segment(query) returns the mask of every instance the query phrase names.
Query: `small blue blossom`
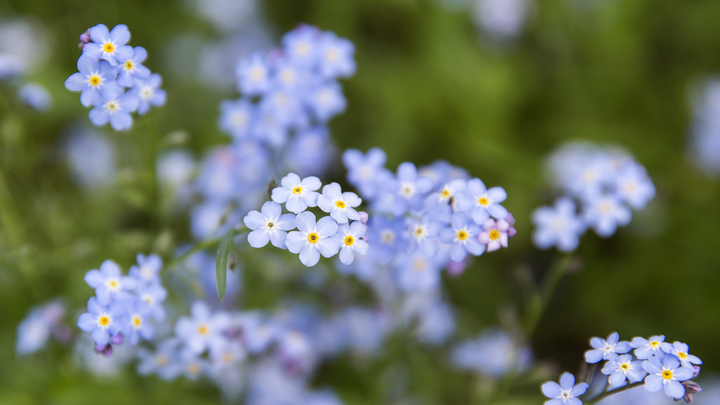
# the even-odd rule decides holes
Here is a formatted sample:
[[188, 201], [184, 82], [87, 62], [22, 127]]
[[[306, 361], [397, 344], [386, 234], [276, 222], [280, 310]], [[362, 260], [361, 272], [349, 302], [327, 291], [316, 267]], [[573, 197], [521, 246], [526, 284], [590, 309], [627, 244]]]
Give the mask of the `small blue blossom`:
[[451, 203], [458, 194], [465, 190], [467, 181], [461, 179], [457, 179], [445, 184], [439, 191], [428, 196], [425, 202], [425, 208], [428, 210], [432, 210], [440, 206], [445, 206]]
[[293, 129], [302, 128], [308, 126], [310, 119], [308, 113], [304, 107], [302, 98], [295, 92], [282, 88], [275, 88], [265, 95], [260, 102], [259, 108], [261, 113], [271, 114], [279, 124], [289, 129]]
[[689, 354], [689, 347], [687, 344], [679, 342], [675, 342], [672, 344], [665, 342], [661, 344], [662, 349], [665, 353], [673, 355], [678, 357], [683, 367], [691, 367], [694, 365], [699, 365], [704, 363], [696, 356]]
[[117, 68], [118, 72], [117, 83], [122, 86], [127, 87], [132, 87], [134, 84], [136, 79], [143, 80], [147, 79], [150, 75], [150, 70], [141, 63], [147, 58], [147, 52], [144, 48], [139, 46], [134, 48], [128, 46], [119, 48], [116, 52]]
[[691, 367], [681, 366], [680, 362], [676, 356], [671, 355], [667, 355], [661, 359], [657, 357], [651, 358], [643, 362], [643, 367], [648, 373], [644, 385], [645, 389], [651, 392], [656, 392], [663, 389], [666, 395], [672, 398], [677, 399], [683, 398], [686, 392], [685, 388], [681, 382], [691, 379], [696, 371]]
[[88, 107], [100, 102], [105, 99], [114, 99], [121, 95], [123, 91], [122, 87], [116, 83], [116, 69], [109, 63], [105, 61], [99, 61], [83, 54], [78, 60], [77, 65], [79, 72], [72, 75], [65, 81], [65, 85], [68, 90], [77, 92], [82, 91], [80, 99], [83, 106]]
[[663, 354], [662, 345], [666, 336], [660, 335], [656, 336], [652, 336], [649, 340], [641, 337], [635, 337], [630, 344], [632, 348], [635, 348], [634, 354], [639, 360], [648, 359], [654, 356], [662, 356]]
[[469, 251], [472, 255], [479, 256], [485, 252], [486, 246], [479, 243], [477, 238], [480, 232], [480, 228], [475, 223], [469, 223], [465, 214], [461, 212], [453, 214], [451, 221], [451, 227], [441, 230], [439, 234], [439, 238], [443, 243], [452, 245], [450, 253], [451, 259], [456, 262], [462, 261]]
[[134, 85], [130, 92], [139, 100], [138, 108], [138, 112], [140, 115], [144, 115], [149, 111], [151, 106], [159, 107], [165, 105], [166, 101], [166, 92], [162, 89], [158, 88], [162, 85], [162, 77], [158, 74], [153, 73], [145, 80], [136, 80]]
[[110, 343], [110, 338], [121, 332], [123, 328], [123, 316], [125, 312], [121, 304], [117, 303], [113, 303], [109, 306], [99, 305], [97, 297], [93, 297], [88, 301], [87, 312], [82, 314], [78, 320], [78, 327], [83, 331], [92, 333], [93, 339], [98, 346], [104, 346]]
[[160, 284], [151, 284], [136, 289], [136, 295], [147, 307], [147, 309], [151, 317], [158, 321], [163, 321], [165, 316], [165, 312], [162, 304], [165, 300], [167, 296], [167, 291]]
[[411, 253], [418, 249], [426, 255], [433, 258], [438, 252], [438, 242], [437, 235], [444, 226], [442, 222], [433, 220], [430, 216], [426, 215], [420, 219], [414, 220], [408, 220], [407, 228], [410, 242], [409, 251]]
[[107, 27], [102, 23], [90, 28], [89, 34], [92, 42], [86, 43], [83, 47], [83, 55], [87, 55], [96, 60], [104, 59], [114, 66], [118, 64], [116, 59], [119, 53], [126, 53], [130, 46], [124, 45], [130, 40], [130, 33], [126, 25], [123, 24], [117, 25], [109, 32]]
[[372, 198], [378, 193], [378, 178], [381, 172], [386, 171], [384, 167], [386, 160], [386, 154], [381, 148], [372, 148], [364, 156], [361, 151], [353, 149], [349, 149], [344, 152], [342, 158], [345, 166], [348, 172], [347, 178], [349, 183], [358, 188], [361, 195], [367, 198]]
[[161, 280], [159, 275], [163, 265], [162, 259], [158, 255], [154, 254], [147, 256], [143, 254], [138, 254], [136, 257], [137, 265], [132, 266], [129, 271], [129, 276], [134, 278], [138, 283], [138, 287], [142, 286], [159, 284]]
[[241, 139], [251, 134], [251, 125], [253, 120], [254, 108], [249, 100], [243, 98], [234, 101], [230, 100], [223, 101], [220, 105], [221, 113], [218, 124], [221, 130], [229, 134], [236, 139]]
[[327, 213], [340, 224], [346, 223], [350, 220], [356, 221], [360, 221], [360, 216], [355, 209], [363, 202], [355, 193], [349, 192], [342, 192], [340, 185], [336, 182], [323, 186], [322, 193], [317, 200], [317, 206], [322, 210]]
[[418, 211], [422, 210], [424, 201], [427, 194], [433, 187], [432, 181], [428, 177], [419, 176], [416, 168], [414, 164], [407, 162], [399, 164], [396, 180], [392, 182], [392, 197], [385, 204], [390, 205], [382, 208], [386, 211], [398, 216], [402, 215], [408, 211]]
[[532, 355], [529, 350], [519, 347], [509, 334], [497, 328], [490, 328], [475, 339], [463, 342], [454, 348], [451, 353], [451, 358], [455, 366], [461, 369], [475, 371], [481, 374], [495, 378], [503, 377], [512, 371], [522, 372], [531, 365]]
[[331, 257], [338, 253], [339, 249], [339, 243], [332, 237], [338, 232], [338, 225], [336, 221], [330, 217], [324, 217], [317, 221], [314, 214], [310, 212], [303, 212], [298, 214], [295, 220], [298, 231], [289, 232], [286, 242], [289, 251], [299, 255], [300, 260], [306, 267], [311, 267], [317, 264], [321, 255], [327, 258]]
[[535, 210], [532, 215], [532, 221], [536, 227], [533, 233], [533, 241], [536, 246], [541, 249], [547, 249], [553, 246], [557, 246], [558, 250], [566, 252], [575, 250], [579, 243], [579, 237], [584, 232], [586, 227], [583, 221], [578, 217], [575, 203], [571, 200], [567, 198], [559, 198], [555, 203], [554, 207], [541, 207]]
[[260, 53], [255, 52], [247, 59], [243, 60], [239, 63], [236, 71], [238, 79], [238, 86], [241, 93], [248, 96], [253, 96], [265, 93], [270, 88], [269, 71], [264, 56]]
[[656, 191], [653, 183], [647, 174], [645, 168], [638, 164], [630, 164], [619, 173], [616, 178], [616, 188], [618, 196], [634, 209], [639, 210], [644, 209], [647, 203], [655, 197]]
[[320, 46], [320, 71], [324, 76], [333, 78], [340, 77], [347, 77], [351, 76], [355, 73], [356, 67], [354, 56], [354, 46], [352, 42], [346, 39], [337, 37], [334, 33], [327, 32], [322, 35]]
[[132, 125], [133, 121], [131, 113], [137, 110], [139, 101], [137, 97], [131, 92], [126, 92], [118, 97], [111, 99], [99, 99], [91, 105], [95, 107], [90, 111], [89, 116], [92, 123], [97, 126], [102, 126], [110, 122], [111, 126], [117, 131], [121, 131], [129, 129]]
[[322, 174], [332, 167], [335, 162], [335, 156], [336, 152], [334, 147], [327, 126], [314, 126], [299, 131], [287, 146], [283, 159], [289, 171], [294, 172], [303, 177], [312, 174]]
[[313, 207], [317, 206], [317, 202], [319, 195], [315, 190], [320, 189], [321, 183], [318, 178], [313, 176], [305, 178], [301, 180], [299, 176], [293, 173], [290, 173], [281, 180], [281, 187], [276, 187], [272, 192], [272, 200], [278, 203], [286, 203], [287, 210], [296, 214], [303, 212], [308, 207]]
[[248, 241], [250, 245], [255, 248], [259, 248], [265, 246], [270, 241], [275, 246], [282, 249], [286, 249], [286, 243], [287, 232], [295, 227], [295, 215], [291, 214], [282, 214], [282, 208], [280, 204], [272, 201], [268, 201], [261, 207], [261, 212], [251, 210], [243, 220], [248, 229], [253, 230], [248, 235]]
[[222, 313], [212, 314], [207, 304], [201, 301], [196, 301], [191, 308], [191, 317], [181, 317], [177, 322], [175, 329], [175, 333], [179, 339], [183, 341], [189, 352], [196, 355], [203, 353], [206, 349], [222, 344], [224, 339], [222, 333], [229, 323], [229, 318]]
[[473, 219], [478, 225], [482, 225], [491, 216], [497, 219], [506, 219], [508, 212], [500, 203], [507, 199], [507, 194], [503, 188], [499, 187], [494, 187], [487, 189], [485, 185], [481, 180], [476, 178], [468, 181], [467, 186], [463, 194], [459, 199], [458, 205], [461, 210], [470, 212]]
[[630, 355], [623, 355], [614, 360], [609, 360], [602, 369], [602, 373], [609, 376], [609, 384], [614, 387], [619, 387], [626, 384], [626, 380], [632, 383], [638, 382], [643, 380], [647, 374], [643, 367], [642, 361], [633, 361], [633, 357]]
[[283, 48], [285, 52], [293, 62], [300, 66], [309, 67], [316, 63], [319, 55], [319, 47], [318, 38], [321, 33], [317, 28], [307, 25], [303, 25], [284, 35], [282, 39]]
[[325, 122], [346, 110], [347, 102], [343, 95], [342, 88], [337, 82], [330, 82], [319, 86], [309, 93], [307, 97], [307, 103], [314, 114], [321, 122]]
[[394, 264], [398, 286], [403, 290], [407, 292], [421, 291], [426, 292], [436, 289], [440, 283], [440, 275], [443, 265], [434, 257], [429, 257], [420, 251], [410, 254], [401, 254], [396, 257]]
[[391, 220], [381, 215], [374, 215], [368, 222], [368, 234], [369, 243], [373, 258], [380, 264], [388, 264], [395, 256], [399, 252], [405, 251], [408, 246], [408, 241], [403, 220], [399, 218]]
[[630, 209], [623, 205], [619, 199], [612, 195], [606, 195], [587, 202], [584, 208], [583, 216], [588, 225], [592, 227], [599, 236], [608, 237], [615, 233], [617, 227], [626, 225], [630, 222], [632, 215]]
[[134, 289], [136, 284], [135, 279], [126, 276], [122, 276], [120, 267], [113, 260], [106, 260], [101, 265], [99, 270], [92, 270], [87, 272], [84, 278], [87, 284], [95, 290], [97, 297], [97, 303], [102, 306], [107, 306], [114, 300], [122, 300], [128, 297], [128, 291]]
[[18, 98], [23, 102], [38, 111], [46, 111], [50, 109], [53, 101], [51, 96], [45, 87], [37, 83], [25, 83], [18, 90]]
[[571, 374], [567, 372], [561, 375], [560, 384], [553, 382], [546, 382], [541, 387], [543, 394], [551, 400], [544, 402], [545, 405], [582, 405], [582, 401], [577, 398], [585, 393], [589, 386], [587, 383], [582, 383], [575, 385], [575, 377]]
[[162, 379], [167, 381], [175, 379], [182, 371], [179, 361], [179, 355], [178, 348], [181, 342], [176, 339], [167, 339], [160, 343], [155, 351], [151, 352], [143, 348], [138, 349], [137, 355], [139, 360], [137, 368], [138, 374], [145, 376], [153, 373], [157, 375]]
[[625, 341], [619, 341], [619, 334], [616, 331], [608, 336], [607, 340], [597, 337], [593, 337], [590, 341], [590, 345], [594, 348], [585, 352], [585, 358], [586, 362], [593, 364], [603, 360], [618, 360], [618, 354], [628, 353], [632, 348], [629, 342]]
[[152, 339], [154, 331], [149, 321], [150, 312], [148, 306], [143, 304], [145, 302], [138, 300], [127, 302], [124, 308], [125, 312], [123, 332], [124, 337], [127, 338], [130, 343], [134, 345], [138, 343], [141, 337], [146, 340]]
[[348, 265], [353, 262], [356, 254], [365, 256], [367, 254], [369, 246], [367, 242], [362, 239], [367, 230], [367, 226], [358, 221], [349, 224], [345, 223], [340, 225], [337, 232], [334, 237], [340, 247], [339, 259], [344, 264]]

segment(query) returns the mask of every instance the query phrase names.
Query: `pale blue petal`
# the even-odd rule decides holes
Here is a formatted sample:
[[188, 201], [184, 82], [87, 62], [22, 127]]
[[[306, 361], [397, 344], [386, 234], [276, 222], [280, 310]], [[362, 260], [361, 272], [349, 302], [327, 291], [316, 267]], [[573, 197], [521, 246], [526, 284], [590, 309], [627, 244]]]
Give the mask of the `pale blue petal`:
[[685, 394], [685, 389], [683, 385], [678, 381], [670, 380], [665, 383], [664, 390], [666, 395], [673, 398], [677, 399], [682, 398]]
[[270, 239], [269, 232], [264, 229], [260, 229], [252, 231], [248, 235], [248, 242], [252, 248], [259, 248], [264, 247], [268, 243]]
[[558, 383], [551, 381], [545, 383], [541, 385], [541, 390], [544, 395], [549, 398], [556, 398], [561, 395], [562, 389]]
[[301, 250], [299, 257], [301, 262], [307, 267], [311, 267], [317, 264], [320, 258], [320, 254], [317, 248], [312, 244], [308, 244]]
[[75, 73], [69, 77], [65, 82], [65, 86], [68, 90], [73, 91], [81, 91], [86, 88], [88, 84], [87, 80], [83, 74], [79, 73]]
[[305, 246], [309, 244], [306, 236], [302, 232], [294, 231], [289, 233], [286, 239], [286, 244], [289, 251], [295, 254], [300, 253]]
[[92, 332], [95, 328], [97, 326], [96, 317], [88, 313], [84, 313], [79, 316], [78, 322], [78, 327], [82, 330], [86, 332]]

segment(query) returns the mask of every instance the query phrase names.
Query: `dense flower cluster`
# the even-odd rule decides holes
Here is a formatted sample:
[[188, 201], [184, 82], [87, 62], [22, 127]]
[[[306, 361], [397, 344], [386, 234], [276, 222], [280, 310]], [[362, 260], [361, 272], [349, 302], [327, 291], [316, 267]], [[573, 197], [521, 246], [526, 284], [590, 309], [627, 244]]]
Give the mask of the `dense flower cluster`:
[[463, 370], [469, 370], [493, 378], [500, 378], [511, 372], [523, 373], [532, 363], [532, 352], [529, 347], [521, 348], [514, 340], [512, 336], [499, 329], [489, 329], [474, 339], [462, 342], [453, 348], [451, 355], [451, 359], [456, 367]]
[[471, 256], [478, 256], [508, 246], [508, 239], [515, 235], [514, 219], [502, 205], [508, 195], [502, 187], [487, 188], [480, 179], [468, 176], [463, 170], [441, 161], [420, 169], [408, 162], [400, 164], [396, 174], [384, 168], [386, 156], [383, 151], [376, 148], [364, 153], [351, 149], [344, 153], [343, 160], [348, 172], [348, 180], [368, 203], [373, 214], [368, 222], [368, 242], [373, 254], [358, 259], [345, 272], [356, 274], [360, 279], [367, 279], [385, 268], [391, 268], [401, 289], [408, 291], [426, 291], [437, 287], [443, 267], [454, 273], [461, 272]]
[[110, 260], [103, 262], [99, 269], [88, 271], [85, 276], [86, 283], [95, 290], [96, 295], [88, 301], [87, 312], [82, 314], [78, 321], [78, 328], [92, 334], [96, 351], [109, 356], [112, 352], [112, 344], [120, 345], [127, 339], [133, 346], [141, 340], [151, 340], [154, 334], [153, 321], [162, 322], [166, 314], [162, 304], [168, 294], [161, 284], [160, 273], [163, 261], [156, 255], [147, 256], [140, 254], [137, 257], [137, 265], [132, 266], [128, 276], [123, 276], [118, 264]]
[[708, 83], [700, 96], [695, 102], [694, 111], [694, 122], [691, 130], [690, 151], [689, 155], [692, 162], [709, 175], [720, 175], [720, 80], [713, 80]]
[[563, 196], [557, 199], [554, 206], [537, 208], [532, 215], [532, 221], [536, 227], [532, 238], [538, 248], [545, 249], [555, 246], [562, 251], [571, 251], [577, 248], [580, 236], [590, 227], [601, 237], [608, 237], [614, 234], [617, 227], [627, 225], [632, 217], [632, 210], [642, 210], [655, 195], [655, 187], [644, 167], [623, 151], [609, 147], [600, 147], [590, 143], [571, 143], [562, 147], [551, 155], [549, 161], [550, 176], [554, 185], [563, 192]]
[[147, 57], [145, 48], [126, 45], [130, 39], [130, 33], [127, 26], [121, 24], [114, 27], [110, 32], [104, 24], [98, 24], [79, 36], [83, 53], [78, 60], [77, 65], [79, 72], [71, 75], [64, 84], [69, 91], [81, 92], [81, 104], [86, 107], [93, 107], [88, 115], [93, 125], [102, 126], [109, 122], [116, 131], [128, 130], [133, 124], [131, 113], [137, 112], [141, 115], [147, 114], [151, 106], [161, 106], [165, 104], [166, 94], [160, 87], [162, 80], [159, 74], [153, 74], [142, 64]]
[[[677, 401], [683, 399], [690, 404], [693, 400], [692, 396], [702, 389], [690, 379], [699, 375], [702, 362], [698, 357], [690, 354], [688, 345], [680, 342], [669, 343], [664, 341], [666, 336], [653, 336], [648, 339], [636, 337], [630, 342], [620, 340], [618, 333], [613, 333], [606, 339], [594, 337], [590, 340], [591, 349], [585, 353], [586, 363], [595, 364], [605, 360], [601, 373], [607, 376], [610, 390], [615, 389], [631, 384], [641, 384], [647, 391], [654, 392], [662, 390], [669, 397]], [[583, 404], [577, 397], [585, 393], [589, 385], [585, 383], [574, 386], [574, 377], [568, 373], [562, 375], [560, 385], [550, 381], [542, 385], [542, 391], [550, 400], [545, 402], [546, 405], [561, 405], [566, 404], [579, 405]], [[633, 349], [633, 354], [629, 354]]]

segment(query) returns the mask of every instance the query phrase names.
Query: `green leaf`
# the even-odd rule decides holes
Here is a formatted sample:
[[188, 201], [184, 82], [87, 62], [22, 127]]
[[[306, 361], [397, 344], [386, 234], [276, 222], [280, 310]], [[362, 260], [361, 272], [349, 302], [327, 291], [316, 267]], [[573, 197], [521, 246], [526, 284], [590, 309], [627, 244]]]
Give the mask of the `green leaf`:
[[221, 302], [224, 300], [226, 291], [227, 275], [228, 257], [231, 250], [234, 233], [232, 228], [223, 238], [219, 245], [216, 257], [216, 280], [218, 296]]

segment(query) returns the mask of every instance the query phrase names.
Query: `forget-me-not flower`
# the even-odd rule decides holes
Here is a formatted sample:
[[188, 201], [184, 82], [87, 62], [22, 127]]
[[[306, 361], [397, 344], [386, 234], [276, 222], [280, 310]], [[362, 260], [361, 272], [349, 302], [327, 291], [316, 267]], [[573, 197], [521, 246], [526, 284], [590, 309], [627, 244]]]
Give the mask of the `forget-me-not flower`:
[[685, 388], [681, 382], [691, 379], [695, 373], [695, 369], [691, 367], [681, 366], [679, 359], [675, 356], [671, 355], [666, 355], [662, 360], [656, 356], [643, 362], [643, 367], [648, 373], [644, 385], [645, 389], [651, 392], [656, 392], [663, 389], [666, 395], [677, 400], [685, 395]]
[[347, 103], [342, 91], [342, 87], [337, 82], [329, 82], [316, 88], [307, 95], [307, 99], [308, 105], [314, 114], [320, 121], [325, 122], [334, 116], [341, 113], [346, 109]]
[[437, 235], [443, 226], [442, 222], [433, 220], [430, 216], [426, 215], [421, 218], [416, 220], [408, 220], [407, 227], [410, 242], [409, 251], [411, 253], [418, 249], [428, 256], [433, 257], [438, 253], [438, 242]]
[[545, 405], [582, 405], [582, 401], [577, 398], [585, 393], [589, 386], [587, 383], [582, 383], [575, 385], [575, 378], [572, 374], [565, 372], [560, 379], [560, 384], [551, 381], [544, 383], [541, 387], [543, 394], [551, 400], [545, 402]]
[[248, 58], [243, 60], [238, 64], [236, 72], [238, 79], [238, 86], [241, 93], [248, 96], [253, 96], [262, 94], [268, 90], [270, 86], [269, 73], [267, 64], [264, 56], [260, 53], [255, 52]]
[[639, 359], [648, 359], [654, 356], [662, 356], [663, 352], [662, 347], [665, 338], [662, 334], [657, 336], [652, 336], [649, 340], [641, 337], [635, 337], [631, 342], [631, 347], [635, 348], [634, 354]]
[[251, 131], [254, 111], [255, 109], [252, 103], [247, 99], [242, 98], [237, 100], [226, 100], [220, 103], [220, 108], [221, 112], [218, 125], [222, 131], [224, 131], [236, 139], [240, 139], [250, 135]]
[[136, 111], [138, 107], [139, 101], [136, 95], [131, 92], [126, 92], [118, 97], [110, 99], [98, 99], [92, 105], [95, 107], [90, 111], [89, 116], [92, 123], [97, 126], [103, 126], [109, 122], [115, 131], [120, 131], [128, 129], [132, 126], [133, 120], [130, 113]]
[[483, 224], [483, 232], [479, 234], [478, 239], [479, 243], [487, 246], [487, 251], [491, 252], [508, 246], [508, 231], [511, 225], [504, 219], [499, 219], [498, 222], [488, 217]]
[[274, 246], [282, 249], [286, 248], [285, 241], [287, 236], [287, 232], [295, 227], [295, 215], [291, 214], [282, 214], [282, 208], [280, 204], [272, 201], [268, 201], [261, 207], [261, 212], [251, 210], [243, 220], [248, 229], [253, 230], [248, 235], [248, 241], [250, 245], [255, 248], [259, 248], [265, 246], [270, 240]]
[[689, 347], [687, 344], [679, 342], [675, 342], [672, 344], [665, 342], [661, 344], [662, 349], [665, 353], [677, 356], [681, 363], [685, 367], [691, 367], [694, 365], [699, 365], [703, 363], [698, 357], [693, 355], [689, 354]]
[[318, 263], [321, 254], [327, 258], [331, 257], [338, 253], [339, 249], [339, 243], [332, 237], [338, 232], [338, 225], [336, 221], [330, 217], [324, 217], [317, 221], [314, 214], [310, 212], [303, 212], [297, 215], [295, 221], [298, 231], [289, 232], [286, 242], [289, 251], [293, 253], [298, 254], [301, 261], [305, 266], [310, 267]]
[[323, 186], [322, 193], [318, 197], [317, 202], [317, 206], [322, 210], [327, 213], [340, 224], [346, 223], [350, 220], [356, 221], [360, 221], [360, 214], [354, 209], [361, 204], [362, 200], [355, 193], [349, 192], [342, 192], [340, 185], [336, 182]]
[[337, 232], [334, 237], [340, 247], [339, 259], [342, 263], [348, 265], [354, 261], [355, 253], [359, 255], [366, 255], [369, 247], [367, 242], [361, 239], [365, 234], [367, 230], [367, 226], [358, 221], [354, 221], [351, 225], [346, 223], [340, 225]]
[[393, 198], [387, 202], [390, 206], [384, 208], [398, 217], [408, 211], [418, 211], [422, 209], [424, 200], [427, 193], [432, 189], [433, 185], [432, 180], [426, 177], [419, 176], [415, 165], [409, 162], [404, 162], [399, 165], [397, 172], [397, 177], [395, 182], [393, 182]]
[[296, 214], [303, 212], [308, 207], [313, 207], [317, 206], [317, 202], [319, 195], [315, 190], [320, 189], [321, 183], [318, 178], [313, 176], [307, 177], [301, 180], [299, 176], [293, 173], [290, 173], [281, 180], [281, 187], [276, 187], [272, 192], [272, 200], [278, 203], [286, 203], [287, 210]]
[[439, 238], [443, 243], [452, 245], [450, 253], [451, 259], [456, 262], [462, 261], [469, 251], [473, 255], [478, 256], [484, 253], [486, 249], [485, 245], [480, 244], [477, 238], [479, 233], [479, 227], [475, 224], [468, 221], [466, 215], [461, 212], [453, 214], [451, 221], [451, 227], [441, 230], [439, 234]]
[[126, 52], [126, 48], [132, 48], [126, 44], [130, 38], [130, 33], [126, 25], [122, 24], [116, 25], [110, 32], [104, 24], [98, 24], [90, 29], [89, 35], [93, 42], [86, 43], [83, 47], [83, 55], [87, 55], [97, 60], [103, 59], [108, 61], [113, 66], [117, 65], [117, 57], [119, 53]]
[[534, 244], [541, 249], [547, 249], [555, 245], [561, 251], [566, 252], [571, 251], [576, 249], [579, 243], [579, 237], [585, 230], [585, 224], [578, 216], [576, 212], [576, 206], [574, 202], [567, 198], [559, 198], [553, 207], [541, 207], [535, 210], [532, 214], [532, 221], [536, 228], [532, 236]]
[[144, 48], [139, 46], [134, 48], [128, 46], [126, 47], [122, 47], [116, 51], [116, 59], [118, 63], [117, 68], [118, 72], [117, 83], [122, 86], [127, 87], [132, 87], [136, 79], [145, 80], [150, 76], [150, 70], [141, 63], [147, 58], [147, 52]]
[[425, 208], [428, 210], [432, 210], [444, 204], [450, 203], [455, 196], [460, 192], [464, 191], [466, 187], [466, 180], [458, 179], [445, 184], [440, 190], [428, 196], [425, 202]]
[[135, 80], [135, 83], [131, 91], [138, 99], [138, 112], [140, 115], [144, 115], [149, 111], [151, 106], [159, 107], [164, 105], [166, 102], [166, 92], [159, 87], [162, 85], [162, 77], [158, 74], [154, 73], [144, 80]]
[[398, 255], [394, 263], [394, 267], [396, 271], [397, 282], [400, 288], [407, 292], [422, 291], [427, 292], [437, 288], [440, 282], [440, 275], [442, 268], [442, 264], [438, 261], [436, 257], [429, 257], [419, 250], [414, 253]]
[[334, 33], [327, 32], [322, 34], [322, 38], [320, 44], [320, 70], [323, 75], [327, 77], [349, 77], [355, 73], [356, 67], [354, 56], [354, 46], [352, 42], [346, 39], [337, 37]]
[[178, 338], [182, 340], [189, 351], [194, 354], [201, 354], [207, 349], [214, 346], [223, 344], [224, 339], [223, 332], [229, 323], [229, 319], [225, 314], [221, 313], [212, 314], [207, 304], [201, 301], [195, 301], [191, 308], [191, 317], [181, 317], [177, 322], [175, 328], [175, 333]]
[[583, 216], [585, 220], [596, 232], [600, 237], [608, 237], [615, 233], [618, 226], [626, 225], [630, 222], [632, 215], [631, 211], [614, 195], [604, 195], [604, 196], [591, 199], [584, 206]]
[[467, 182], [467, 186], [463, 194], [459, 199], [458, 203], [460, 208], [464, 211], [469, 211], [473, 219], [478, 225], [482, 224], [491, 216], [497, 219], [503, 219], [507, 217], [508, 211], [500, 204], [507, 198], [507, 194], [503, 188], [499, 187], [493, 187], [488, 190], [482, 180], [475, 178]]
[[163, 266], [162, 258], [156, 254], [146, 256], [143, 254], [138, 254], [136, 257], [137, 265], [132, 266], [129, 271], [129, 276], [137, 280], [138, 284], [138, 287], [143, 285], [158, 284], [160, 283], [160, 278], [159, 273]]
[[623, 355], [614, 360], [609, 360], [602, 369], [602, 373], [609, 376], [609, 384], [614, 387], [619, 387], [625, 385], [627, 379], [631, 383], [639, 382], [648, 374], [644, 369], [641, 361], [633, 361], [632, 355]]
[[585, 358], [586, 362], [593, 364], [603, 360], [618, 360], [618, 354], [624, 354], [629, 352], [632, 348], [629, 342], [625, 341], [619, 341], [619, 334], [615, 332], [608, 336], [607, 340], [596, 337], [591, 338], [590, 343], [593, 349], [585, 352]]
[[79, 73], [75, 73], [68, 78], [65, 82], [66, 88], [71, 91], [82, 91], [80, 99], [83, 106], [88, 107], [105, 99], [114, 99], [121, 95], [124, 89], [116, 82], [116, 69], [107, 61], [98, 61], [86, 55], [81, 55], [77, 63]]
[[82, 314], [78, 320], [78, 327], [83, 331], [92, 333], [92, 337], [98, 346], [106, 346], [110, 341], [110, 337], [118, 334], [123, 328], [123, 320], [124, 310], [121, 304], [117, 303], [113, 303], [109, 306], [104, 306], [98, 303], [97, 297], [93, 297], [88, 301], [87, 312]]
[[344, 164], [348, 172], [347, 178], [350, 183], [359, 189], [361, 195], [370, 198], [374, 197], [378, 191], [378, 178], [380, 173], [386, 170], [384, 167], [386, 160], [386, 154], [381, 148], [371, 148], [364, 156], [361, 151], [353, 149], [349, 149], [344, 152], [342, 158]]
[[102, 306], [107, 306], [114, 300], [121, 300], [126, 298], [129, 290], [135, 289], [136, 282], [132, 277], [122, 276], [121, 270], [118, 264], [111, 260], [106, 260], [101, 265], [99, 270], [91, 270], [86, 273], [84, 279], [88, 285], [94, 289], [96, 293], [98, 304]]
[[146, 340], [152, 339], [153, 335], [153, 328], [149, 321], [150, 312], [148, 307], [140, 300], [133, 300], [125, 304], [125, 312], [123, 334], [128, 340], [133, 345], [138, 343], [141, 337]]

